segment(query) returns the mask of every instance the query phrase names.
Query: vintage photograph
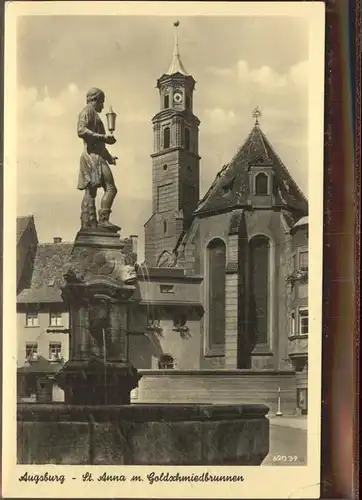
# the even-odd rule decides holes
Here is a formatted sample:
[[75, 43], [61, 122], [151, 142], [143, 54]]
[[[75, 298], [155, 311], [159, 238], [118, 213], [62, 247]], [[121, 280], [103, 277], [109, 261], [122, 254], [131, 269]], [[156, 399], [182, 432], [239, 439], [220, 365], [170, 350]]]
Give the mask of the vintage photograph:
[[[323, 97], [316, 100], [317, 119], [311, 117], [314, 90], [323, 91], [323, 83], [313, 88], [312, 74], [323, 82], [323, 58], [316, 74], [311, 37], [313, 16], [290, 12], [286, 15], [193, 15], [175, 11], [161, 15], [37, 14], [16, 16], [14, 97], [16, 188], [16, 314], [13, 331], [16, 355], [16, 463], [22, 466], [229, 466], [216, 470], [203, 467], [204, 481], [216, 481], [215, 476], [235, 477], [221, 481], [241, 481], [249, 466], [287, 468], [308, 466], [309, 414], [318, 415], [320, 402], [310, 399], [310, 385], [319, 386], [320, 352], [312, 357], [310, 337], [321, 337], [321, 324], [310, 321], [309, 303], [320, 304], [320, 290], [315, 297], [309, 283], [312, 238], [323, 236], [310, 229], [315, 214], [318, 228], [320, 213], [309, 210], [314, 179], [322, 201], [322, 142], [315, 163], [311, 165], [311, 129], [323, 141]], [[323, 30], [323, 10], [314, 12]], [[310, 380], [311, 365], [318, 376]], [[123, 475], [122, 467], [112, 474]], [[31, 481], [31, 473], [21, 479]]]

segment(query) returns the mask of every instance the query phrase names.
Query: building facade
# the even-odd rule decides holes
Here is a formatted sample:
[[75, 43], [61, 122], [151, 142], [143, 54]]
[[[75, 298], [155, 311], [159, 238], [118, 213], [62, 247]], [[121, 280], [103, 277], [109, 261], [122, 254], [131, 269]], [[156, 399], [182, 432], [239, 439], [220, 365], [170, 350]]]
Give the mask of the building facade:
[[17, 359], [18, 399], [24, 401], [37, 401], [42, 402], [61, 401], [65, 398], [63, 392], [54, 382], [54, 376], [68, 359], [69, 353], [69, 315], [62, 300], [60, 287], [62, 276], [62, 267], [67, 262], [72, 248], [71, 244], [62, 242], [61, 238], [54, 238], [53, 243], [39, 244], [37, 239], [34, 218], [30, 216], [17, 218], [18, 232], [17, 251], [18, 257], [17, 282]]

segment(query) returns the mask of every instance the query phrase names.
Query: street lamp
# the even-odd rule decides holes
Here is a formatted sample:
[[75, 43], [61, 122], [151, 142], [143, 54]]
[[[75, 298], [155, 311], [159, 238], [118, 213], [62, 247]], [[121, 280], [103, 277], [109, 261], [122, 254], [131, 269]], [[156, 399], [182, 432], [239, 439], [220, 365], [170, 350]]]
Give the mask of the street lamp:
[[114, 111], [112, 107], [111, 105], [108, 113], [106, 113], [106, 116], [108, 129], [111, 134], [115, 131], [116, 119], [117, 115]]

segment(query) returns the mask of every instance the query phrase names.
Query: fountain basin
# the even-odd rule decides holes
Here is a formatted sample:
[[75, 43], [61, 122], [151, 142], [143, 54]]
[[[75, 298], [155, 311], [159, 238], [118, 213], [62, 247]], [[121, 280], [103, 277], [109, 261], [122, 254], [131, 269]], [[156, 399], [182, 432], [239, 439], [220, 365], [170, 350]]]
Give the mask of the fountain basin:
[[17, 460], [19, 464], [105, 465], [260, 465], [269, 451], [269, 422], [266, 416], [269, 410], [267, 406], [247, 404], [242, 405], [164, 404], [145, 404], [114, 406], [90, 406], [55, 404], [32, 404], [24, 403], [17, 406]]

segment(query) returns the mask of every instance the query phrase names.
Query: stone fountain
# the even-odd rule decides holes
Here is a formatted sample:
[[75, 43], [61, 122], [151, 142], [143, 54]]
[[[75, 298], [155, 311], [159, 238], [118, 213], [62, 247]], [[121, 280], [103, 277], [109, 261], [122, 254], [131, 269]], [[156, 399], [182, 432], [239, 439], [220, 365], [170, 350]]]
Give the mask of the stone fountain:
[[[119, 235], [120, 228], [104, 220], [104, 203], [102, 216], [96, 223], [93, 192], [86, 192], [82, 204], [82, 227], [76, 236], [69, 262], [64, 270], [63, 298], [70, 312], [70, 358], [57, 376], [57, 383], [65, 392], [65, 404], [18, 404], [17, 413], [18, 448], [17, 459], [20, 464], [107, 465], [260, 465], [269, 451], [269, 422], [266, 416], [268, 409], [265, 405], [231, 405], [167, 404], [130, 404], [130, 392], [138, 386], [140, 375], [127, 358], [128, 305], [137, 287], [137, 277], [134, 269], [125, 263], [124, 244]], [[101, 101], [104, 94], [93, 88], [91, 94]], [[98, 122], [97, 134], [102, 136], [102, 126]], [[90, 155], [88, 145], [86, 161], [98, 155]], [[98, 152], [103, 151], [101, 158], [107, 155], [98, 144]], [[84, 112], [79, 122], [84, 121]]]

